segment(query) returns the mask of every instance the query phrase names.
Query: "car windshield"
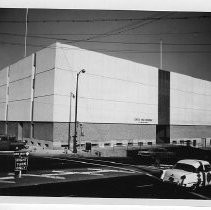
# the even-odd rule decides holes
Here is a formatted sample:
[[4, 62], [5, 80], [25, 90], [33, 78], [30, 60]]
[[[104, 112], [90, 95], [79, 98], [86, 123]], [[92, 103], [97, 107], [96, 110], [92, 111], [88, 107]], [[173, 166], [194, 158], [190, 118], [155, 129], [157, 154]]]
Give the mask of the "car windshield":
[[190, 172], [196, 172], [196, 168], [193, 166], [188, 164], [182, 163], [179, 163], [175, 164], [176, 165], [172, 168], [174, 169], [178, 169]]

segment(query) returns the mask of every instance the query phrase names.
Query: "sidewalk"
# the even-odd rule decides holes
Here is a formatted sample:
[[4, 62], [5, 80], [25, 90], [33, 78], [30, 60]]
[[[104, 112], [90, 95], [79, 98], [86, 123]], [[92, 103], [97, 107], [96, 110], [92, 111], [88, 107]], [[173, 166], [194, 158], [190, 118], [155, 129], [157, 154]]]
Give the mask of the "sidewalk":
[[86, 151], [78, 149], [77, 152], [78, 153], [74, 153], [70, 150], [63, 149], [63, 150], [45, 149], [30, 149], [30, 153], [36, 156], [37, 155], [41, 156], [45, 155], [52, 156], [66, 154], [72, 157], [112, 157], [127, 157], [127, 153], [126, 148], [117, 147], [113, 148], [113, 147], [111, 148], [94, 148], [90, 151]]

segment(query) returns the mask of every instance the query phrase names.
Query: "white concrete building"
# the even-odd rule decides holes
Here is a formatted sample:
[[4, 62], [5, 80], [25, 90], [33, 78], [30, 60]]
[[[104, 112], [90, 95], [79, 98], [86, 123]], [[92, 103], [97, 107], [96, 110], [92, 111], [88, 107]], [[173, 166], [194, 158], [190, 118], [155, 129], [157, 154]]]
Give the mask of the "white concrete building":
[[85, 69], [86, 73], [79, 76], [78, 120], [81, 124], [78, 128], [78, 143], [83, 144], [90, 142], [95, 146], [108, 146], [126, 144], [135, 145], [175, 142], [187, 140], [194, 142], [210, 145], [211, 133], [211, 82], [198, 79], [188, 76], [161, 70], [153, 67], [79, 48], [67, 45], [56, 43], [29, 56], [5, 68], [0, 71], [0, 133], [14, 135], [21, 139], [26, 139], [29, 144], [45, 147], [60, 147], [68, 143], [68, 135], [73, 136], [75, 109], [75, 101], [76, 75], [81, 69]]

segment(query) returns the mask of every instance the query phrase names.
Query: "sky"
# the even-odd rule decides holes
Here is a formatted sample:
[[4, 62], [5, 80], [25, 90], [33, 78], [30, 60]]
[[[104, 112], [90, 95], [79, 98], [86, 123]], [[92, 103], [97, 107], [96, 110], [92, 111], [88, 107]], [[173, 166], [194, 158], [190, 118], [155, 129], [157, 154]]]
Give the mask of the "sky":
[[[207, 12], [200, 12], [148, 11], [98, 10], [48, 9], [35, 9], [29, 8], [28, 13], [27, 36], [27, 56], [57, 41], [83, 48], [96, 51], [136, 62], [145, 64], [160, 68], [161, 66], [161, 39], [162, 41], [162, 69], [169, 71], [176, 72], [207, 80], [211, 81], [211, 13]], [[24, 57], [24, 42], [26, 9], [0, 8], [0, 70]]]

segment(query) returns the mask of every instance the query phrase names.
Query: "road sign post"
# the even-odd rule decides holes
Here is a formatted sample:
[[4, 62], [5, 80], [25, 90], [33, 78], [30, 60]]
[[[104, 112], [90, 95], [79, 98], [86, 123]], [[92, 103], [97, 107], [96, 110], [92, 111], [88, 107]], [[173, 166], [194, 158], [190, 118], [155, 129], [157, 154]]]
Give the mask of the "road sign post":
[[15, 160], [15, 170], [16, 174], [18, 171], [18, 176], [16, 177], [21, 178], [22, 172], [24, 170], [26, 171], [27, 170], [28, 162], [28, 157], [29, 153], [27, 152], [14, 152]]

